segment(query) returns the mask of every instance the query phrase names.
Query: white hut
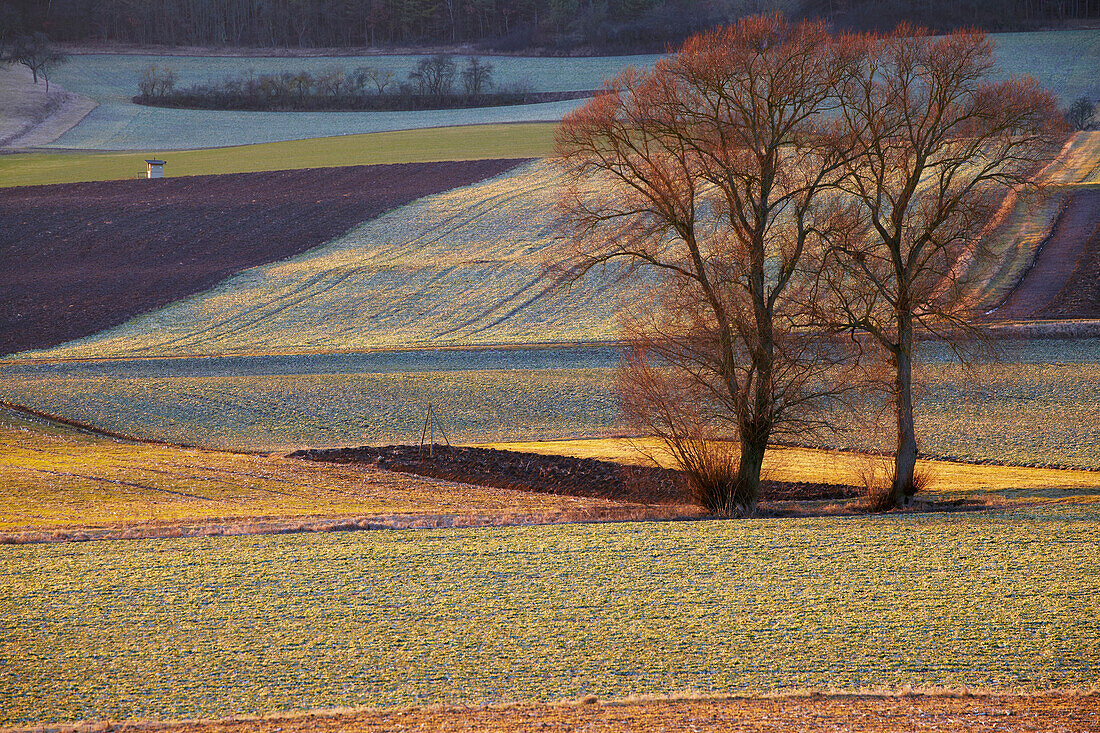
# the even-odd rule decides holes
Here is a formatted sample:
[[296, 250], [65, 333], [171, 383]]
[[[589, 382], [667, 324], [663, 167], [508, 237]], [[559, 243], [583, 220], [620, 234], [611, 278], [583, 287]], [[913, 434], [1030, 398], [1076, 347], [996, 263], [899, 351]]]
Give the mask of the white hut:
[[155, 159], [148, 159], [145, 161], [148, 165], [148, 170], [147, 177], [150, 179], [163, 177], [163, 167], [166, 163], [166, 161]]

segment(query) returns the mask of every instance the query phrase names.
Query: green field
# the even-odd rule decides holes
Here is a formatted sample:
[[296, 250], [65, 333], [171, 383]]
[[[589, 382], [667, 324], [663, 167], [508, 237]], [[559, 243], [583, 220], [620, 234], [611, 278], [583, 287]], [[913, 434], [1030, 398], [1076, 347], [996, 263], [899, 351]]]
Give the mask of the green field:
[[129, 152], [106, 152], [28, 153], [0, 156], [0, 187], [136, 178], [145, 177], [145, 158], [160, 156], [167, 160], [166, 176], [180, 176], [337, 166], [478, 159], [544, 157], [552, 154], [554, 123], [519, 123], [425, 129], [300, 140], [243, 146], [179, 151], [167, 155], [161, 151]]
[[207, 717], [313, 707], [553, 700], [592, 693], [602, 698], [674, 691], [730, 692], [801, 687], [853, 689], [881, 685], [960, 685], [1033, 688], [1100, 685], [1100, 556], [1095, 551], [1100, 515], [1095, 505], [958, 514], [707, 522], [597, 524], [476, 530], [396, 531], [4, 547], [0, 575], [0, 687], [5, 695], [1, 722], [84, 719]]

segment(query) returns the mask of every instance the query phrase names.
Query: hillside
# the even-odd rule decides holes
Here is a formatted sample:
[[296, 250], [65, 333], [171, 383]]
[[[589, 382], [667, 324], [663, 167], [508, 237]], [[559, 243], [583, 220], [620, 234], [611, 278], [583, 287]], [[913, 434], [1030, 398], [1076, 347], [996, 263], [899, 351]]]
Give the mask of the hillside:
[[415, 199], [492, 176], [515, 165], [518, 160], [489, 161], [350, 167], [233, 175], [0, 189], [0, 354], [43, 347], [86, 336], [208, 288], [241, 270], [290, 257], [333, 239], [359, 223]]
[[[153, 63], [176, 70], [180, 87], [246, 74], [250, 69], [259, 74], [304, 70], [314, 73], [338, 65], [350, 71], [364, 65], [391, 72], [402, 82], [422, 58], [419, 54], [330, 56], [310, 58], [215, 56], [161, 56], [146, 54], [77, 54], [55, 73], [56, 80], [67, 89], [95, 100], [99, 105], [78, 125], [51, 144], [50, 148], [92, 150], [169, 150], [236, 145], [352, 134], [458, 125], [556, 121], [584, 102], [579, 100], [476, 109], [399, 112], [242, 112], [153, 108], [132, 103], [142, 69]], [[1081, 95], [1100, 100], [1100, 80], [1094, 71], [1100, 67], [1100, 30], [997, 34], [993, 37], [998, 75], [1033, 75], [1067, 106]], [[497, 88], [520, 84], [539, 92], [578, 91], [598, 88], [602, 81], [629, 66], [651, 66], [660, 55], [641, 55], [565, 58], [484, 56], [480, 60], [493, 66], [493, 81]]]
[[[601, 272], [568, 291], [556, 289], [544, 270], [561, 252], [563, 232], [556, 205], [561, 185], [552, 163], [535, 162], [499, 177], [409, 203], [297, 257], [242, 273], [196, 295], [77, 342], [38, 355], [54, 358], [199, 355], [268, 352], [322, 352], [426, 346], [604, 341], [618, 339], [618, 305], [634, 290]], [[990, 316], [994, 318], [1057, 317], [1100, 318], [1089, 268], [1099, 243], [1089, 237], [1100, 218], [1100, 196], [1091, 185], [1100, 169], [1100, 132], [1077, 136], [1046, 174], [1054, 186], [1038, 201], [1026, 196], [989, 236], [994, 259], [981, 274], [974, 298], [991, 309], [1003, 302], [1030, 270], [1017, 301], [1039, 281], [1052, 291], [1045, 301]], [[1043, 273], [1056, 255], [1060, 263], [1055, 282]], [[50, 226], [43, 223], [38, 236], [49, 239]], [[1046, 307], [1056, 295], [1064, 305]], [[1035, 270], [1036, 259], [1048, 263]]]
[[625, 287], [596, 279], [569, 292], [556, 290], [543, 272], [556, 255], [562, 234], [556, 206], [559, 178], [551, 165], [540, 161], [487, 181], [424, 198], [368, 222], [302, 255], [246, 271], [188, 299], [176, 301], [115, 328], [51, 351], [49, 357], [84, 358], [252, 353], [357, 351], [371, 348], [608, 340], [618, 338], [616, 310]]

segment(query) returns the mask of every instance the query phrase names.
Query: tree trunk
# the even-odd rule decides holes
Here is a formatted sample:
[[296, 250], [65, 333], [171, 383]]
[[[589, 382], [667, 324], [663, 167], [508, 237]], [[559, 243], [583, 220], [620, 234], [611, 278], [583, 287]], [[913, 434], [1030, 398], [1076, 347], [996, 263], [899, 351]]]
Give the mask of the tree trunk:
[[895, 396], [897, 415], [897, 448], [895, 459], [894, 480], [891, 489], [891, 503], [897, 507], [904, 506], [909, 495], [911, 495], [917, 450], [913, 412], [912, 381], [912, 352], [913, 340], [912, 317], [907, 314], [899, 317], [898, 346], [895, 356], [896, 366]]
[[750, 515], [755, 509], [759, 500], [762, 464], [770, 436], [770, 430], [762, 426], [754, 424], [747, 426], [742, 426], [740, 440], [740, 460], [736, 485], [732, 501], [731, 511], [738, 515]]

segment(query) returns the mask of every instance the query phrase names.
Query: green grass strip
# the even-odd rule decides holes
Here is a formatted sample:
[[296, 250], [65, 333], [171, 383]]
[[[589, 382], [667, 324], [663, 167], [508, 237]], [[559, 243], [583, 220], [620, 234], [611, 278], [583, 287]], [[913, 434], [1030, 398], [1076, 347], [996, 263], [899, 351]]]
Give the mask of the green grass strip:
[[169, 151], [85, 152], [29, 153], [0, 156], [0, 187], [6, 187], [136, 178], [146, 177], [145, 159], [155, 155], [167, 161], [165, 177], [357, 165], [504, 158], [547, 157], [553, 150], [554, 123], [517, 123], [436, 128], [329, 137], [221, 148]]

